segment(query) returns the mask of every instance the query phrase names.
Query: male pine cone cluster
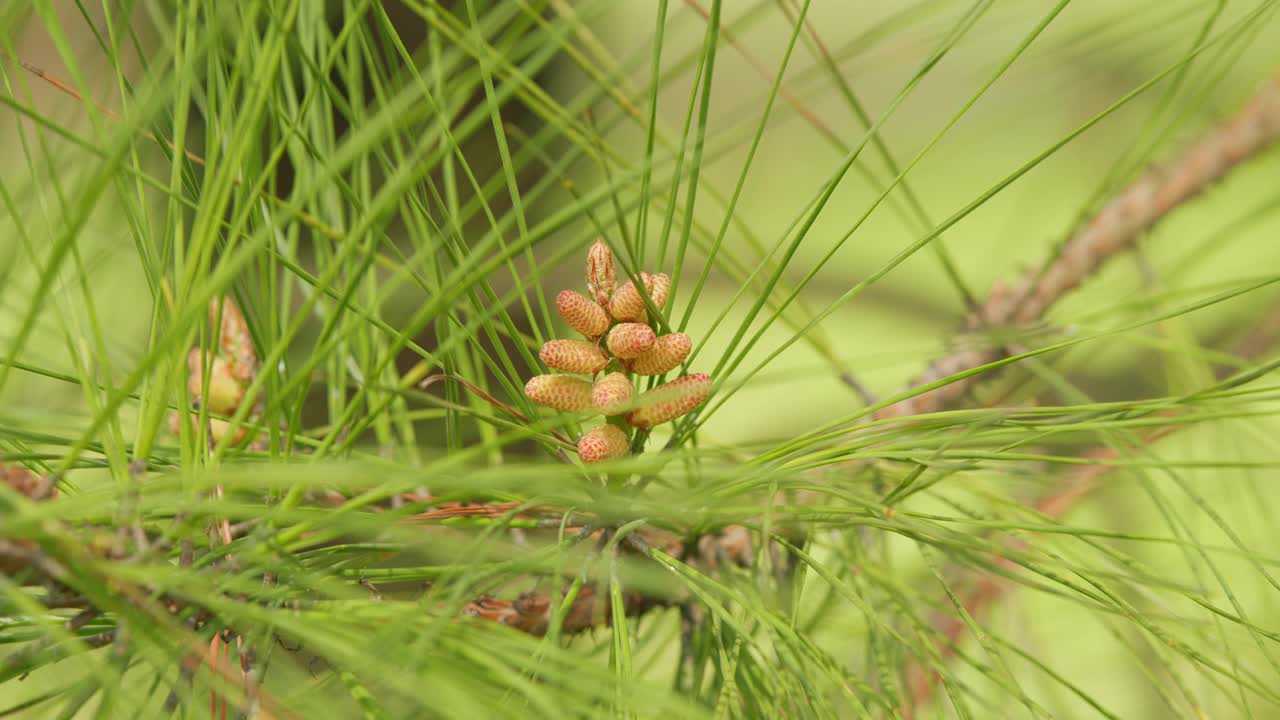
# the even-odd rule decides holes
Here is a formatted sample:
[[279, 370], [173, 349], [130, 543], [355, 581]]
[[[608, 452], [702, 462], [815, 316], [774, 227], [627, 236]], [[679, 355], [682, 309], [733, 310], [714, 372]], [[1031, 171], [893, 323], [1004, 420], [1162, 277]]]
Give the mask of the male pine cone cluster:
[[[684, 332], [657, 336], [650, 325], [645, 300], [631, 279], [619, 288], [612, 253], [600, 240], [589, 249], [586, 266], [586, 295], [567, 289], [557, 296], [557, 310], [568, 325], [588, 339], [556, 339], [546, 342], [540, 352], [541, 361], [562, 374], [537, 375], [528, 381], [525, 391], [530, 400], [561, 411], [621, 416], [629, 426], [646, 429], [676, 419], [701, 405], [711, 393], [711, 380], [707, 374], [693, 374], [671, 381], [638, 396], [630, 375], [650, 376], [663, 374], [677, 368], [691, 352], [691, 340]], [[578, 443], [579, 458], [588, 463], [617, 459], [627, 452], [628, 436], [620, 426], [607, 423], [585, 433]], [[665, 305], [672, 280], [665, 274], [640, 273], [644, 291], [657, 309]], [[572, 376], [591, 375], [592, 381]]]

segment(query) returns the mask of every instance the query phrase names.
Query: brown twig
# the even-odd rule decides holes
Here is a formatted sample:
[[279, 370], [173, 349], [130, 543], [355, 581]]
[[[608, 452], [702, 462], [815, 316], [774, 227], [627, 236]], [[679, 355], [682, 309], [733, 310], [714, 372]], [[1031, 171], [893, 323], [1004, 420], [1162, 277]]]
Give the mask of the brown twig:
[[[1238, 165], [1280, 141], [1280, 73], [1264, 83], [1247, 104], [1231, 118], [1209, 131], [1166, 167], [1149, 169], [1108, 201], [1090, 221], [1065, 243], [1060, 253], [1044, 267], [1027, 273], [1013, 286], [998, 283], [976, 313], [967, 318], [968, 329], [1026, 325], [1040, 320], [1057, 301], [1091, 275], [1106, 260], [1122, 251], [1176, 208], [1198, 195]], [[958, 402], [981, 377], [975, 374], [882, 408], [876, 416], [890, 418], [940, 411]], [[936, 360], [910, 383], [912, 388], [919, 388], [1000, 359], [1002, 348], [964, 349]]]
[[[0, 483], [16, 493], [36, 502], [41, 502], [53, 499], [57, 494], [56, 484], [47, 476], [38, 475], [26, 467], [15, 463], [7, 462], [0, 462]], [[49, 580], [38, 569], [42, 555], [36, 543], [28, 539], [14, 539], [0, 538], [0, 574], [13, 575], [28, 570], [35, 570], [32, 581]]]
[[[685, 552], [686, 545], [672, 534], [646, 528], [628, 536], [625, 546], [643, 554], [651, 547], [659, 547], [670, 557], [682, 557], [705, 570], [713, 570], [726, 565], [751, 567], [754, 556], [751, 532], [743, 526], [730, 525], [717, 532], [700, 537], [689, 553]], [[463, 607], [462, 614], [496, 622], [532, 635], [541, 636], [546, 633], [563, 598], [544, 593], [526, 592], [512, 600], [503, 600], [484, 595]], [[579, 634], [595, 627], [612, 626], [612, 608], [608, 594], [601, 597], [593, 583], [586, 583], [571, 603], [560, 630], [567, 635]], [[637, 617], [655, 609], [676, 605], [679, 601], [627, 590], [623, 594], [624, 610], [626, 617]], [[602, 538], [603, 529], [592, 534]]]
[[[404, 522], [414, 524], [460, 518], [474, 518], [519, 520], [532, 523], [539, 527], [552, 528], [561, 528], [570, 533], [580, 531], [585, 527], [582, 523], [587, 516], [551, 506], [529, 506], [518, 512], [512, 512], [526, 504], [520, 501], [507, 501], [490, 503], [442, 502], [429, 510], [406, 517]], [[426, 496], [409, 494], [400, 496], [416, 503], [431, 499]]]
[[[535, 636], [545, 636], [560, 600], [544, 593], [527, 592], [512, 600], [503, 600], [484, 595], [463, 607], [462, 614], [492, 621]], [[613, 614], [609, 596], [597, 593], [593, 583], [582, 587], [570, 605], [561, 628], [566, 635], [579, 634], [597, 626], [611, 626]], [[636, 617], [652, 609], [665, 605], [665, 601], [634, 591], [623, 592], [624, 612], [627, 617]]]
[[[982, 318], [970, 318], [970, 327], [986, 324], [1026, 324], [1038, 320], [1055, 302], [1090, 275], [1105, 259], [1130, 246], [1134, 240], [1180, 204], [1192, 198], [1240, 163], [1276, 142], [1280, 135], [1280, 74], [1273, 76], [1240, 112], [1192, 145], [1168, 170], [1150, 170], [1123, 190], [1068, 242], [1059, 256], [1044, 269], [1026, 274], [1014, 289], [998, 284], [982, 307]], [[1099, 447], [1083, 454], [1100, 463], [1074, 469], [1033, 505], [1047, 520], [1057, 520], [1096, 489], [1113, 466], [1103, 463], [1120, 458], [1119, 450]], [[975, 380], [973, 376], [884, 408], [880, 415], [891, 417], [939, 410], [960, 399]], [[970, 618], [981, 618], [1014, 588], [1014, 583], [993, 573], [980, 577], [960, 602]], [[1000, 356], [996, 350], [965, 350], [940, 359], [912, 383], [917, 387], [993, 361]], [[931, 700], [940, 674], [917, 659], [906, 666], [904, 676], [910, 700], [905, 716]], [[1267, 351], [1280, 336], [1280, 309], [1272, 313], [1236, 347], [1235, 355], [1253, 358]], [[954, 656], [967, 626], [957, 617], [948, 615], [933, 622], [936, 639], [934, 648], [939, 664]], [[1143, 436], [1143, 445], [1149, 445], [1182, 427], [1168, 424]], [[1018, 567], [1009, 557], [996, 557], [994, 563], [1008, 571]], [[1027, 547], [1025, 541], [1012, 539], [1006, 544], [1011, 551]]]

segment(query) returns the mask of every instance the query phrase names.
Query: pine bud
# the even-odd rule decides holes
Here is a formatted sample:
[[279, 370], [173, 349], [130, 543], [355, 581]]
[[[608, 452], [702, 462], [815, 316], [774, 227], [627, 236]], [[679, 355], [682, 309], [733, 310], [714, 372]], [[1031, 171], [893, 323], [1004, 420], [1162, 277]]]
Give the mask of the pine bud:
[[209, 384], [207, 388], [203, 386], [203, 353], [198, 349], [192, 349], [188, 355], [188, 390], [191, 396], [200, 400], [213, 414], [232, 415], [238, 408], [244, 397], [245, 388], [232, 373], [231, 365], [219, 356], [212, 356], [209, 361]]
[[673, 333], [657, 337], [651, 349], [630, 361], [628, 367], [630, 371], [640, 375], [661, 375], [679, 366], [691, 352], [691, 340], [685, 333]]
[[594, 384], [592, 392], [592, 405], [607, 416], [617, 415], [626, 410], [635, 396], [635, 389], [633, 384], [626, 374], [619, 372], [614, 372], [606, 375]]
[[585, 272], [587, 289], [592, 298], [602, 307], [608, 304], [616, 285], [616, 273], [612, 254], [608, 247], [601, 240], [597, 240], [591, 247], [588, 252]]
[[625, 433], [619, 428], [613, 425], [605, 424], [584, 434], [578, 443], [578, 453], [584, 463], [596, 463], [616, 459], [626, 455], [628, 448], [628, 441]]
[[637, 402], [638, 408], [626, 415], [626, 422], [639, 428], [649, 428], [675, 419], [691, 411], [703, 403], [710, 395], [712, 383], [708, 375], [699, 373], [687, 376], [667, 383], [641, 395]]
[[561, 316], [570, 327], [588, 337], [595, 338], [603, 335], [609, 326], [610, 321], [604, 309], [586, 296], [571, 290], [564, 290], [557, 296], [556, 305]]
[[581, 412], [592, 408], [592, 386], [588, 381], [564, 375], [539, 375], [529, 379], [525, 389], [526, 395], [536, 403], [565, 412]]
[[621, 323], [613, 327], [607, 338], [607, 346], [610, 352], [616, 357], [626, 359], [637, 357], [652, 348], [655, 342], [655, 333], [649, 326], [641, 323]]
[[211, 299], [209, 307], [209, 316], [211, 325], [219, 325], [219, 348], [221, 353], [229, 362], [229, 370], [236, 379], [244, 383], [251, 381], [257, 372], [259, 361], [243, 314], [233, 298], [229, 296]]
[[540, 359], [553, 369], [575, 374], [593, 374], [604, 368], [609, 360], [595, 343], [589, 341], [559, 339], [547, 341], [540, 351]]

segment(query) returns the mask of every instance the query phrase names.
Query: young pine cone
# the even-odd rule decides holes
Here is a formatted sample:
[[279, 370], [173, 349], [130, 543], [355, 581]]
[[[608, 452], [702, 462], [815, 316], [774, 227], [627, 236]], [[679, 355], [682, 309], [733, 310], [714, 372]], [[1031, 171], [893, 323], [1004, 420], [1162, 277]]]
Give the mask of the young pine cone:
[[[210, 325], [217, 328], [218, 336], [212, 350], [198, 347], [189, 351], [187, 361], [188, 368], [187, 387], [191, 400], [204, 406], [210, 414], [231, 416], [239, 411], [244, 401], [246, 392], [258, 373], [260, 362], [242, 311], [230, 296], [220, 296], [210, 300], [208, 311]], [[208, 423], [209, 437], [216, 443], [232, 432], [232, 425], [216, 418], [210, 418]], [[249, 429], [243, 425], [235, 429], [234, 444], [242, 444], [249, 435]], [[177, 434], [181, 429], [181, 418], [175, 414], [171, 419], [170, 428]], [[255, 408], [249, 419], [253, 421], [259, 410]], [[205, 377], [206, 368], [208, 373], [207, 385]]]
[[193, 348], [188, 355], [188, 391], [192, 398], [202, 400], [212, 414], [227, 415], [234, 414], [243, 400], [246, 388], [233, 374], [231, 363], [216, 355], [209, 358], [209, 378], [208, 387], [204, 386], [204, 371], [202, 366], [205, 355], [199, 348]]
[[669, 293], [671, 285], [671, 277], [664, 273], [659, 273], [655, 275], [649, 275], [642, 273], [646, 288], [655, 307], [661, 310], [665, 306]]
[[613, 371], [596, 382], [592, 390], [592, 400], [593, 406], [607, 416], [617, 415], [628, 409], [635, 395], [635, 389], [633, 384], [626, 374]]
[[648, 325], [640, 323], [620, 323], [610, 330], [606, 343], [611, 354], [616, 358], [627, 359], [638, 357], [651, 349], [655, 342], [655, 333]]
[[670, 371], [677, 367], [688, 357], [692, 345], [689, 336], [683, 333], [673, 333], [657, 337], [652, 347], [647, 351], [636, 357], [629, 362], [628, 366], [631, 371], [639, 375], [660, 375]]
[[688, 413], [703, 403], [710, 395], [712, 384], [709, 375], [699, 373], [680, 378], [653, 389], [640, 396], [636, 402], [637, 409], [630, 412], [625, 416], [626, 421], [634, 427], [649, 428], [675, 419]]
[[613, 425], [605, 424], [584, 434], [577, 445], [579, 455], [584, 463], [593, 463], [616, 459], [624, 456], [628, 448], [628, 441], [625, 433], [619, 428]]
[[553, 369], [572, 374], [593, 374], [603, 369], [609, 363], [609, 358], [592, 342], [580, 340], [568, 340], [559, 339], [547, 341], [540, 350], [540, 359]]
[[592, 339], [600, 337], [607, 331], [610, 324], [609, 318], [603, 307], [591, 299], [581, 294], [571, 290], [564, 290], [558, 295], [556, 300], [557, 308], [561, 316], [569, 326], [578, 332]]
[[526, 385], [525, 392], [530, 399], [540, 404], [565, 412], [582, 412], [592, 409], [592, 385], [588, 381], [564, 375], [539, 375], [530, 379]]
[[[648, 319], [644, 301], [632, 280], [628, 281], [614, 293], [609, 304], [609, 310], [614, 319], [620, 322], [644, 322]], [[670, 277], [662, 273], [653, 275], [640, 273], [646, 291], [656, 308], [661, 309], [665, 306], [671, 283]]]
[[230, 374], [237, 380], [246, 384], [250, 383], [256, 375], [259, 362], [244, 315], [235, 300], [229, 295], [210, 299], [209, 312], [210, 324], [219, 328], [219, 354], [228, 360]]

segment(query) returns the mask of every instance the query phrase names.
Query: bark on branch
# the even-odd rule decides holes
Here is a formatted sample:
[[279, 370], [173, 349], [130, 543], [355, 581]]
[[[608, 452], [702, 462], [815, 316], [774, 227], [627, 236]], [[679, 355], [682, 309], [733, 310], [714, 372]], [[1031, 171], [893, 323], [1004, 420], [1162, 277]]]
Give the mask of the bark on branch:
[[[1024, 325], [1039, 321], [1055, 303], [1095, 272], [1106, 260], [1124, 250], [1169, 213], [1208, 188], [1236, 167], [1280, 140], [1280, 72], [1269, 79], [1239, 112], [1201, 137], [1167, 166], [1149, 169], [1108, 201], [1091, 220], [1066, 242], [1059, 254], [1044, 267], [1028, 272], [1013, 285], [997, 284], [967, 323], [968, 329]], [[939, 411], [954, 405], [964, 397], [981, 376], [969, 376], [880, 409], [878, 418], [892, 418]], [[1000, 359], [1002, 348], [961, 350], [936, 360], [909, 385], [918, 388]]]

